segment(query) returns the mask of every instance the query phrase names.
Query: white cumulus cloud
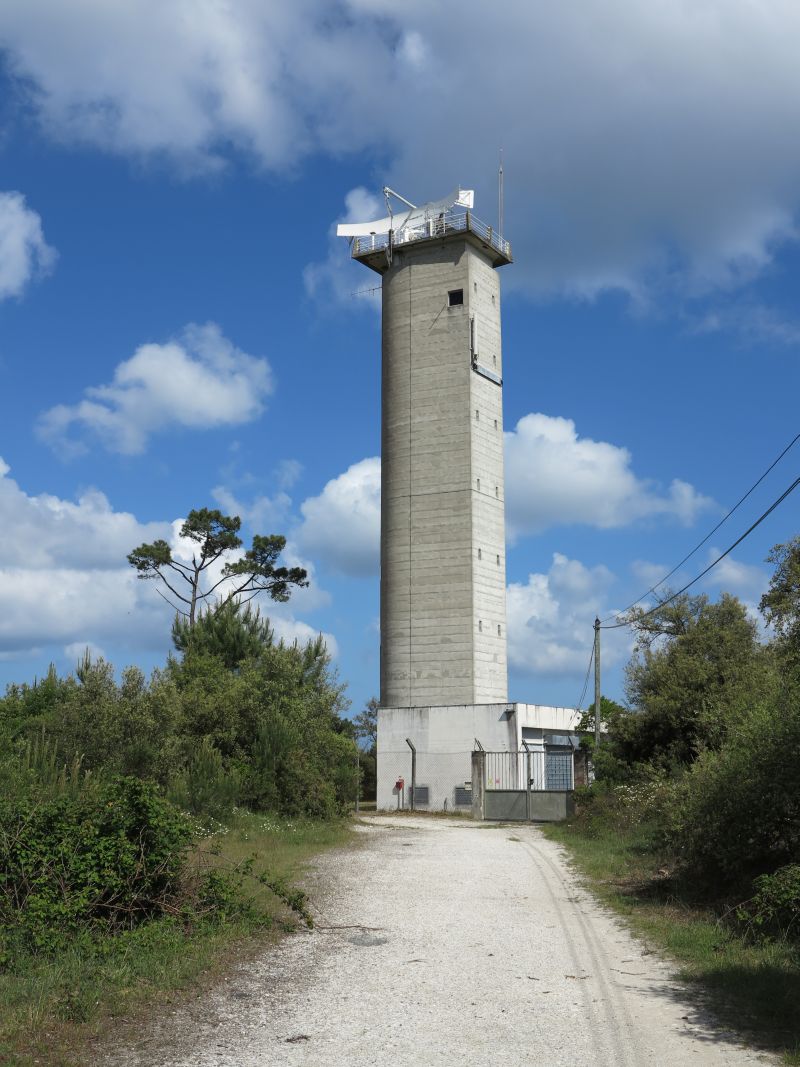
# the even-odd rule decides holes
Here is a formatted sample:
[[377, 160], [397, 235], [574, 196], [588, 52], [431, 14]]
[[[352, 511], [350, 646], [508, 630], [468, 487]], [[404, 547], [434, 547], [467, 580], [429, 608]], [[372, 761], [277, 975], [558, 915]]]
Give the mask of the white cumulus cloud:
[[168, 646], [170, 614], [163, 604], [142, 596], [144, 583], [139, 583], [126, 561], [127, 553], [140, 542], [169, 536], [170, 523], [139, 523], [132, 514], [114, 510], [104, 494], [92, 489], [73, 502], [49, 494], [29, 495], [11, 478], [8, 465], [0, 459], [0, 519], [4, 532], [4, 554], [0, 576], [0, 653], [9, 656], [50, 645], [101, 645], [107, 641], [129, 643], [146, 648]]
[[621, 527], [643, 518], [663, 516], [691, 526], [701, 510], [713, 504], [683, 480], [674, 479], [666, 491], [636, 476], [631, 468], [632, 458], [628, 449], [608, 443], [580, 437], [572, 420], [540, 414], [529, 414], [520, 419], [513, 431], [505, 433], [506, 518], [509, 540], [524, 534], [537, 533], [556, 525], [585, 524], [603, 528]]
[[779, 242], [794, 239], [800, 184], [800, 141], [792, 136], [800, 84], [795, 42], [800, 34], [800, 8], [791, 0], [682, 0], [658, 4], [627, 0], [581, 0], [563, 5], [507, 0], [490, 11], [476, 0], [436, 5], [424, 0], [263, 1], [243, 0], [72, 0], [4, 0], [0, 28], [8, 66], [41, 126], [53, 139], [93, 145], [117, 154], [172, 159], [182, 171], [220, 169], [234, 152], [246, 153], [265, 167], [286, 171], [314, 154], [353, 154], [384, 165], [383, 178], [417, 202], [438, 197], [458, 182], [477, 187], [477, 213], [494, 223], [496, 150], [505, 148], [507, 230], [517, 257], [511, 284], [536, 292], [589, 295], [618, 287], [640, 298], [647, 289], [671, 284], [691, 293], [745, 282], [769, 263]]
[[[351, 259], [348, 242], [336, 236], [336, 222], [329, 229], [327, 256], [324, 260], [307, 264], [303, 273], [305, 289], [308, 297], [334, 304], [344, 304], [356, 308], [366, 307], [376, 310], [380, 310], [380, 278], [373, 274], [374, 282], [365, 277], [363, 268]], [[364, 222], [384, 217], [386, 213], [385, 205], [361, 186], [349, 191], [345, 197], [345, 211], [337, 222]]]
[[173, 427], [202, 429], [236, 425], [253, 420], [262, 412], [264, 400], [273, 389], [270, 366], [265, 359], [255, 358], [236, 348], [213, 322], [202, 326], [188, 325], [179, 340], [141, 345], [131, 358], [117, 365], [111, 384], [86, 388], [84, 399], [73, 405], [60, 404], [43, 413], [37, 426], [40, 437], [59, 450], [78, 452], [87, 450], [86, 437], [98, 439], [109, 450], [126, 454], [143, 453], [152, 434]]
[[344, 473], [329, 481], [318, 496], [308, 498], [301, 505], [302, 521], [294, 534], [294, 538], [303, 551], [310, 553], [342, 573], [359, 576], [375, 573], [378, 569], [380, 552], [380, 516], [381, 482], [380, 458], [372, 457], [351, 465]]
[[114, 509], [104, 494], [95, 489], [86, 490], [75, 502], [49, 494], [28, 495], [10, 476], [10, 468], [0, 458], [0, 522], [4, 531], [3, 561], [6, 566], [37, 570], [53, 568], [113, 570], [125, 564], [126, 554], [139, 543], [169, 537], [170, 524], [166, 522], [140, 523], [132, 514]]
[[[678, 478], [664, 492], [652, 482], [638, 478], [631, 468], [632, 457], [625, 448], [580, 437], [572, 420], [532, 413], [522, 418], [512, 432], [505, 434], [506, 525], [508, 542], [561, 525], [583, 524], [602, 528], [622, 527], [647, 518], [666, 517], [690, 527], [701, 511], [714, 505], [712, 501]], [[321, 493], [301, 503], [302, 522], [293, 534], [300, 548], [346, 574], [363, 575], [378, 571], [380, 555], [380, 507], [381, 475], [380, 458], [372, 457], [353, 464], [342, 474], [328, 482]]]
[[[190, 558], [193, 546], [177, 536], [183, 520], [141, 523], [131, 513], [116, 511], [103, 494], [93, 489], [72, 502], [49, 494], [29, 495], [11, 478], [9, 466], [0, 459], [0, 523], [4, 532], [4, 552], [0, 575], [0, 658], [9, 659], [58, 645], [68, 657], [80, 658], [86, 645], [96, 652], [109, 645], [128, 647], [133, 655], [142, 650], [167, 651], [170, 646], [170, 628], [174, 610], [156, 593], [156, 582], [139, 581], [126, 556], [138, 544], [164, 538], [179, 558]], [[330, 597], [315, 581], [314, 566], [288, 546], [283, 557], [288, 566], [305, 566], [311, 580], [311, 588], [298, 590], [286, 605], [263, 599], [262, 612], [270, 616], [278, 638], [305, 641], [319, 631], [298, 617], [330, 602]], [[330, 652], [338, 653], [334, 636], [324, 634]]]
[[[593, 639], [592, 623], [596, 615], [602, 614], [608, 591], [615, 579], [606, 566], [587, 567], [581, 562], [555, 553], [548, 573], [530, 573], [526, 583], [510, 583], [507, 590], [508, 665], [520, 674], [555, 677], [569, 675], [582, 676], [587, 667]], [[603, 660], [609, 667], [617, 663], [626, 655], [630, 641], [624, 630], [606, 632], [603, 645]]]
[[24, 196], [18, 192], [0, 192], [0, 300], [20, 295], [31, 280], [48, 272], [56, 261], [56, 251], [45, 242], [40, 216], [26, 205]]

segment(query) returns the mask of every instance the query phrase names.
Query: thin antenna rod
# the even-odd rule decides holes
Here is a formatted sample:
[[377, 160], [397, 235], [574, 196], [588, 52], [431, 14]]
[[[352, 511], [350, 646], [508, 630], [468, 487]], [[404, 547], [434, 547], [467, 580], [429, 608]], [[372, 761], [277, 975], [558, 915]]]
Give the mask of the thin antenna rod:
[[498, 232], [501, 237], [504, 231], [504, 181], [503, 158], [503, 150], [501, 146], [500, 151], [500, 159], [498, 175]]

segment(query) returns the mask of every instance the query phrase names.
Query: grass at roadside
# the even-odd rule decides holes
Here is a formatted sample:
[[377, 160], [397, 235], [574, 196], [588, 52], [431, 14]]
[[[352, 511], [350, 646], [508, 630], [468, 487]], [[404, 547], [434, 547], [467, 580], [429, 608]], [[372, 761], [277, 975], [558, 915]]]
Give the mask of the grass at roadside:
[[[253, 913], [220, 924], [200, 923], [187, 930], [179, 921], [157, 920], [129, 933], [98, 942], [85, 939], [49, 958], [31, 956], [12, 972], [0, 972], [0, 1064], [26, 1066], [32, 1064], [65, 1067], [88, 1062], [86, 1050], [92, 1039], [123, 1018], [133, 1016], [150, 1003], [207, 982], [225, 970], [237, 956], [280, 935], [295, 924], [297, 918], [269, 888], [250, 878], [246, 890], [253, 902]], [[220, 823], [207, 819], [195, 853], [195, 862], [232, 867], [256, 855], [254, 868], [290, 886], [300, 879], [310, 859], [322, 850], [349, 842], [352, 832], [348, 823], [281, 819], [272, 815], [240, 813]]]
[[575, 821], [542, 827], [549, 838], [566, 846], [591, 888], [606, 903], [627, 919], [633, 929], [658, 949], [662, 949], [680, 965], [681, 978], [694, 984], [695, 991], [724, 1024], [757, 1045], [783, 1054], [786, 1064], [800, 1064], [800, 951], [786, 942], [751, 943], [720, 923], [712, 912], [687, 899], [687, 890], [674, 886], [643, 833], [621, 833], [593, 822], [590, 827]]

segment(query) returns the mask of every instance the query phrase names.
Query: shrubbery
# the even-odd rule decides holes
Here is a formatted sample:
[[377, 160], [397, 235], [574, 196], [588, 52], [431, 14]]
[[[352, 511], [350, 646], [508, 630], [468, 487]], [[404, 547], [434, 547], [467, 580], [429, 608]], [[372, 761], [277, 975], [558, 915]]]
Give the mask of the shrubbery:
[[767, 701], [754, 705], [719, 751], [702, 753], [683, 778], [673, 835], [674, 847], [691, 875], [709, 887], [725, 887], [728, 893], [747, 891], [753, 878], [800, 859], [800, 707], [794, 698], [778, 707]]
[[[192, 632], [176, 626], [176, 645], [183, 654], [147, 680], [137, 668], [126, 669], [117, 683], [112, 665], [86, 657], [74, 673], [62, 679], [53, 669], [38, 683], [10, 687], [0, 703], [0, 919], [4, 941], [0, 954], [8, 966], [20, 953], [55, 949], [71, 938], [129, 931], [150, 920], [189, 924], [208, 917], [220, 921], [248, 907], [243, 881], [255, 873], [246, 865], [230, 873], [211, 867], [201, 871], [188, 862], [193, 849], [192, 815], [223, 818], [236, 806], [288, 815], [331, 819], [345, 812], [356, 793], [356, 752], [352, 729], [341, 713], [348, 707], [322, 640], [304, 646], [275, 644], [269, 624], [228, 604], [218, 614], [201, 615]], [[259, 879], [307, 921], [302, 893], [264, 875]]]
[[[273, 644], [270, 627], [245, 620], [247, 641], [237, 639], [232, 621], [237, 615], [226, 606], [224, 628], [211, 618], [210, 633], [189, 642], [182, 660], [172, 659], [148, 681], [136, 667], [125, 670], [118, 684], [109, 663], [84, 660], [74, 675], [60, 679], [53, 669], [36, 685], [11, 686], [0, 704], [0, 740], [5, 757], [0, 757], [0, 780], [12, 794], [29, 788], [39, 797], [46, 777], [77, 763], [80, 776], [134, 775], [155, 782], [184, 810], [219, 814], [235, 805], [287, 814], [331, 818], [344, 812], [356, 796], [356, 753], [351, 724], [341, 717], [347, 704], [321, 639], [304, 646]], [[231, 655], [230, 646], [248, 651], [242, 659]], [[203, 634], [206, 615], [195, 626]], [[261, 643], [253, 645], [254, 633], [261, 635]]]
[[753, 935], [800, 937], [800, 581], [800, 539], [775, 549], [770, 558], [779, 565], [762, 606], [777, 635], [763, 643], [741, 604], [726, 594], [714, 605], [705, 597], [679, 597], [650, 613], [639, 612], [630, 619], [637, 632], [637, 649], [627, 672], [630, 710], [603, 703], [609, 733], [594, 761], [598, 782], [579, 799], [579, 817], [587, 834], [614, 824], [668, 863], [672, 889], [691, 900], [712, 903], [728, 918], [737, 916]]
[[161, 914], [174, 913], [191, 833], [189, 821], [161, 797], [153, 784], [132, 778], [115, 778], [95, 788], [89, 788], [76, 796], [68, 794], [38, 803], [29, 797], [5, 799], [0, 807], [0, 922], [32, 948], [51, 948], [79, 929], [94, 925], [112, 931], [133, 926]]

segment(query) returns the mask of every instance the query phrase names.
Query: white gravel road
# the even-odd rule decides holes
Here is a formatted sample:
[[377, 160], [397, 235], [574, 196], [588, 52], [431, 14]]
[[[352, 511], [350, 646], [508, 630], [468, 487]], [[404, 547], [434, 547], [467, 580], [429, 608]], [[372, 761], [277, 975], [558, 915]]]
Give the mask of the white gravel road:
[[466, 821], [376, 816], [359, 827], [364, 847], [328, 854], [319, 863], [312, 897], [319, 903], [319, 929], [291, 936], [262, 958], [241, 965], [217, 989], [154, 1023], [131, 1047], [111, 1049], [101, 1061], [109, 1067], [354, 1067], [413, 1064], [417, 1067], [483, 1067], [487, 1064], [605, 1067], [656, 1067], [688, 1064], [703, 1067], [777, 1062], [771, 1057], [742, 1048], [731, 1035], [716, 1030], [669, 971], [577, 885], [561, 851], [532, 826], [491, 826]]

